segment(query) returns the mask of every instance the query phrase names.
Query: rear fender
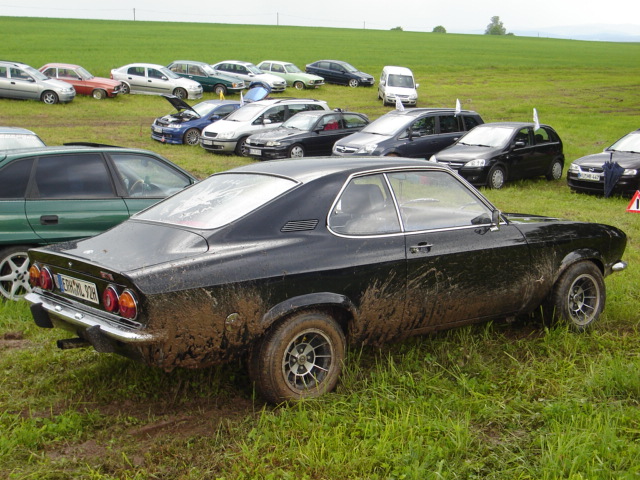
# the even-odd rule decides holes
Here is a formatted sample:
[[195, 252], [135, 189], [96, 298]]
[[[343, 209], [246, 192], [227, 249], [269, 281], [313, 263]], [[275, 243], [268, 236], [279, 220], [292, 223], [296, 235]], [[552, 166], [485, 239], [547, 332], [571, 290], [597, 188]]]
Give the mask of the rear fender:
[[[345, 296], [330, 292], [319, 292], [310, 294], [298, 296], [287, 299], [271, 308], [262, 318], [261, 322], [266, 329], [280, 319], [290, 315], [300, 310], [315, 309], [336, 309], [345, 313], [351, 318], [355, 317], [356, 308], [351, 300]], [[335, 319], [340, 322], [340, 318]], [[342, 325], [344, 329], [347, 325]]]

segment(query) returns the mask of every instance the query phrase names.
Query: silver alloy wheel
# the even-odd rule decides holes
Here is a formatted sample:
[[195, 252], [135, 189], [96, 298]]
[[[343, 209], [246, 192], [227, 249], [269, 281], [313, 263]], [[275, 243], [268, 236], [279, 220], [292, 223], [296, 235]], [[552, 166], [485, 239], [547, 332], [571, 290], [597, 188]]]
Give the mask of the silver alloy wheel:
[[282, 372], [287, 382], [294, 391], [305, 391], [322, 384], [331, 368], [334, 357], [334, 349], [330, 338], [322, 331], [318, 329], [308, 329], [296, 336], [286, 347], [282, 363]]
[[42, 98], [43, 103], [48, 104], [54, 104], [58, 103], [58, 97], [56, 93], [52, 91], [45, 91], [42, 95], [41, 100]]
[[220, 96], [220, 94], [225, 95], [227, 92], [227, 90], [225, 86], [223, 85], [217, 85], [214, 87], [214, 91], [216, 95]]
[[27, 251], [21, 247], [16, 248], [10, 248], [0, 252], [0, 293], [4, 298], [12, 300], [18, 300], [24, 297], [25, 294], [31, 292], [31, 287], [29, 283], [29, 263]]
[[176, 88], [174, 91], [174, 95], [180, 99], [186, 99], [188, 95], [185, 89], [183, 88]]
[[106, 98], [107, 96], [107, 94], [105, 90], [101, 89], [94, 89], [92, 93], [93, 98], [96, 99], [100, 100]]
[[302, 145], [296, 144], [290, 148], [289, 153], [289, 157], [292, 158], [303, 158], [304, 156], [304, 149]]
[[348, 83], [349, 86], [353, 88], [358, 86], [359, 84], [358, 80], [356, 79], [350, 79]]
[[293, 83], [293, 87], [298, 90], [300, 90], [304, 89], [304, 83], [301, 81], [296, 81]]
[[198, 129], [196, 128], [192, 128], [188, 130], [184, 133], [183, 139], [183, 143], [189, 145], [198, 145], [200, 141], [200, 133]]
[[505, 182], [505, 174], [504, 170], [500, 167], [496, 166], [497, 167], [493, 167], [489, 173], [488, 184], [489, 188], [495, 189], [499, 189], [503, 187]]
[[599, 284], [592, 275], [586, 273], [577, 277], [573, 282], [567, 293], [567, 302], [570, 318], [573, 324], [578, 327], [583, 327], [588, 325], [593, 321], [595, 316], [600, 310], [600, 304], [602, 297]]
[[549, 174], [545, 177], [549, 180], [557, 180], [561, 179], [562, 175], [563, 166], [561, 161], [559, 159], [555, 159], [553, 163], [550, 170]]

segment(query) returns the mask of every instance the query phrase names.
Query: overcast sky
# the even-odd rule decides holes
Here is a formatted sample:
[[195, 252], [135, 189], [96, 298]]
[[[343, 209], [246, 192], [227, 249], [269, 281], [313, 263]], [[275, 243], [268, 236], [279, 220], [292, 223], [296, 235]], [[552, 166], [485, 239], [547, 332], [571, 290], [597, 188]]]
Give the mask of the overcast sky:
[[525, 1], [499, 0], [460, 0], [456, 1], [406, 0], [400, 2], [377, 0], [321, 0], [317, 2], [272, 2], [263, 0], [182, 2], [174, 0], [110, 0], [97, 3], [78, 0], [23, 0], [11, 2], [0, 0], [0, 16], [19, 16], [131, 20], [148, 21], [171, 21], [217, 23], [288, 25], [378, 29], [385, 30], [398, 26], [408, 31], [432, 31], [433, 27], [441, 25], [450, 33], [482, 33], [493, 16], [499, 16], [508, 32], [544, 30], [553, 27], [601, 24], [634, 26], [640, 35], [640, 0], [634, 0], [547, 0]]

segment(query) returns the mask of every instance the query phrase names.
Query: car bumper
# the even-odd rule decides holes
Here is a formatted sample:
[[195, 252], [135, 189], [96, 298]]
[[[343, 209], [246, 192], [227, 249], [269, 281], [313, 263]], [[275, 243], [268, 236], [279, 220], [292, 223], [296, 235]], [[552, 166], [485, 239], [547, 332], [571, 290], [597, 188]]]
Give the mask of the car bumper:
[[76, 92], [74, 91], [70, 93], [58, 93], [58, 98], [60, 103], [68, 103], [72, 101], [75, 97], [76, 96]]
[[203, 96], [202, 90], [201, 90], [198, 92], [188, 91], [188, 99], [193, 100], [197, 99], [201, 99]]
[[289, 147], [284, 147], [279, 149], [271, 148], [257, 148], [253, 146], [248, 146], [248, 153], [250, 157], [260, 160], [270, 160], [277, 159], [288, 158], [287, 152]]
[[200, 145], [206, 150], [219, 153], [233, 153], [235, 150], [237, 144], [237, 140], [230, 140], [226, 141], [218, 140], [211, 139], [206, 137], [202, 137], [201, 140]]
[[182, 132], [157, 132], [152, 129], [151, 137], [152, 139], [162, 143], [175, 144], [183, 144], [183, 137]]
[[[569, 172], [567, 174], [567, 184], [572, 190], [590, 193], [604, 194], [604, 181], [603, 177], [596, 181], [583, 179], [579, 178], [577, 173]], [[618, 181], [614, 187], [612, 194], [617, 195], [624, 195], [633, 194], [635, 191], [640, 190], [640, 175], [636, 176], [622, 176]]]

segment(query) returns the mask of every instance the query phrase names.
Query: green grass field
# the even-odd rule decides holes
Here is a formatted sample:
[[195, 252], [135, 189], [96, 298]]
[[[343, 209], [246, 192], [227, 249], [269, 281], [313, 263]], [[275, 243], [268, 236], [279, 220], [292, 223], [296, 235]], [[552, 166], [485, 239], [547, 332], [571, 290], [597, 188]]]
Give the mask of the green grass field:
[[[272, 408], [254, 397], [241, 363], [199, 371], [177, 370], [169, 374], [88, 350], [59, 351], [54, 342], [67, 334], [35, 328], [26, 303], [0, 303], [0, 478], [17, 479], [340, 479], [631, 479], [640, 477], [640, 272], [640, 214], [625, 212], [630, 198], [601, 198], [570, 193], [564, 178], [558, 182], [528, 179], [485, 194], [501, 209], [613, 224], [628, 232], [627, 271], [607, 278], [607, 310], [589, 334], [577, 335], [562, 327], [549, 330], [532, 321], [479, 325], [413, 339], [379, 349], [350, 349], [344, 374], [336, 392], [292, 407]], [[96, 75], [109, 76], [110, 69], [135, 61], [167, 64], [173, 60], [289, 60], [300, 66], [322, 58], [344, 59], [378, 78], [382, 66], [397, 64], [412, 68], [419, 84], [419, 106], [454, 107], [457, 97], [465, 108], [476, 110], [487, 121], [530, 121], [535, 107], [542, 123], [552, 124], [564, 141], [567, 163], [582, 155], [598, 151], [640, 125], [640, 44], [584, 42], [538, 38], [481, 36], [362, 30], [196, 24], [0, 18], [0, 58], [21, 61], [37, 68], [53, 61], [79, 63]], [[49, 106], [37, 102], [0, 99], [0, 124], [32, 128], [50, 145], [73, 141], [91, 141], [152, 149], [201, 176], [250, 162], [236, 156], [212, 156], [199, 147], [161, 145], [149, 138], [152, 119], [172, 110], [161, 97], [125, 96], [101, 101], [80, 97], [70, 104]], [[373, 120], [390, 109], [381, 105], [375, 90], [327, 85], [315, 91], [286, 91], [285, 96], [310, 96], [328, 101], [329, 105], [364, 112]]]

